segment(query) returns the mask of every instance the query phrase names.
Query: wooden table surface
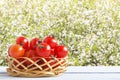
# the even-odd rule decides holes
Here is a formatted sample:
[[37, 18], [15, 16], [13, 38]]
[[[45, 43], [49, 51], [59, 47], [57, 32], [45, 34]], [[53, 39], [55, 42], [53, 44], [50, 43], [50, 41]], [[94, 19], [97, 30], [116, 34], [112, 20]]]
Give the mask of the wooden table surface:
[[112, 66], [106, 67], [104, 67], [100, 66], [102, 67], [98, 66], [96, 67], [88, 66], [84, 67], [74, 66], [70, 66], [68, 67], [66, 72], [58, 76], [52, 77], [47, 77], [33, 78], [29, 78], [15, 77], [9, 76], [6, 71], [6, 68], [8, 67], [5, 67], [1, 66], [0, 69], [0, 80], [26, 80], [24, 79], [31, 80], [120, 80], [120, 67], [118, 66], [110, 67]]

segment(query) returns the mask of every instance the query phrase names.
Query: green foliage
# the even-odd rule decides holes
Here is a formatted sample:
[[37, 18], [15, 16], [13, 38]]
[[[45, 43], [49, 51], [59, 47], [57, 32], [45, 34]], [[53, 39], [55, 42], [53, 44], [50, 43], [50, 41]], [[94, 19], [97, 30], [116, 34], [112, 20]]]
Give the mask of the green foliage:
[[69, 61], [70, 61], [69, 65], [85, 66], [90, 65], [94, 66], [103, 65], [107, 66], [112, 65], [120, 65], [120, 12], [120, 1], [118, 0], [58, 0], [7, 0], [0, 0], [0, 65], [7, 65], [5, 58], [6, 54], [7, 56], [8, 47], [15, 42], [16, 37], [23, 35], [31, 39], [34, 37], [38, 37], [41, 39], [48, 35], [54, 34], [57, 39], [58, 39], [60, 44], [64, 44], [68, 47], [69, 51]]

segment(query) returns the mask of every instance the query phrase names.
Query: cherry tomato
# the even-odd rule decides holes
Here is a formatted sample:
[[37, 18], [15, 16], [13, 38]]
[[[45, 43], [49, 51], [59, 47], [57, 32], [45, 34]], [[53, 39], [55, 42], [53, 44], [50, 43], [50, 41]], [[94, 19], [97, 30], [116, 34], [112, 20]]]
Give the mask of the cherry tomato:
[[21, 36], [16, 39], [16, 44], [18, 44], [22, 45], [24, 49], [28, 49], [29, 47], [29, 43], [28, 39], [23, 36]]
[[[50, 65], [52, 66], [53, 70], [54, 68], [60, 67], [60, 64], [57, 64], [58, 63], [60, 62], [58, 60], [54, 60], [53, 62], [50, 63]], [[55, 65], [56, 63], [57, 65]], [[54, 65], [54, 66], [53, 66]]]
[[27, 65], [24, 63], [22, 63], [25, 59], [21, 57], [20, 58], [16, 58], [18, 59], [16, 60], [20, 62], [13, 61], [13, 66], [14, 64], [17, 68], [22, 69], [24, 69], [24, 67], [20, 65], [17, 64], [21, 63], [25, 66]]
[[[36, 56], [37, 58], [36, 51], [34, 50], [29, 50], [25, 52], [24, 57], [27, 57], [34, 61], [36, 61]], [[33, 64], [31, 62], [27, 60], [25, 63], [27, 64], [25, 65], [28, 65]]]
[[49, 44], [52, 49], [56, 46], [58, 45], [57, 40], [52, 36], [48, 36], [42, 41], [44, 42], [48, 44]]
[[31, 49], [35, 50], [39, 42], [39, 38], [33, 38], [30, 42], [30, 49]]
[[33, 57], [37, 57], [36, 52], [35, 50], [27, 50], [29, 51], [25, 52], [24, 57], [32, 58]]
[[[57, 60], [53, 58], [49, 57], [50, 58], [45, 58], [48, 63], [50, 61], [49, 65], [53, 68], [53, 69], [58, 67], [59, 66], [60, 66], [59, 59]], [[43, 69], [47, 68], [49, 66], [46, 65], [42, 67], [44, 68]], [[59, 64], [57, 64], [58, 62]], [[44, 63], [45, 63], [45, 62], [44, 61]]]
[[44, 66], [41, 66], [41, 67], [43, 70], [47, 68], [49, 70], [50, 68], [48, 68], [49, 66], [47, 64], [45, 64], [46, 63], [44, 60], [46, 60], [48, 62], [50, 61], [50, 57], [45, 57], [44, 60], [42, 58], [39, 58], [39, 61], [37, 62], [38, 65], [42, 65], [45, 64]]
[[68, 54], [68, 50], [65, 46], [61, 45], [57, 46], [56, 45], [54, 52], [55, 52], [55, 56], [58, 58], [63, 58], [67, 56]]
[[36, 51], [38, 56], [39, 55], [41, 57], [49, 57], [51, 50], [50, 46], [46, 43], [41, 43], [37, 46]]
[[[59, 66], [61, 64], [54, 65], [59, 62], [57, 61], [59, 60], [56, 60], [50, 57], [46, 57], [44, 58], [53, 69]], [[49, 71], [50, 69], [48, 65], [47, 64], [43, 66], [41, 66], [43, 70]], [[42, 58], [41, 60], [39, 59], [41, 61], [37, 62], [38, 65], [42, 65], [46, 63]]]
[[9, 48], [8, 52], [10, 56], [14, 58], [18, 58], [23, 56], [25, 51], [23, 47], [17, 44], [13, 44], [15, 45], [11, 45]]
[[51, 49], [50, 56], [54, 56], [55, 52], [54, 54], [54, 49]]

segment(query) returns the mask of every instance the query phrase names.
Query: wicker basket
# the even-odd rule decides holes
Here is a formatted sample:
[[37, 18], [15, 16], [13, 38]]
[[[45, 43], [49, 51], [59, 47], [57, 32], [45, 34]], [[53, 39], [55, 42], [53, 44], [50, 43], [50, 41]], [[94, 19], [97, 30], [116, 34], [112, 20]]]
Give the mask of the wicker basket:
[[68, 61], [68, 60], [67, 56], [66, 58], [43, 58], [39, 57], [35, 58], [37, 57], [31, 59], [26, 57], [23, 57], [16, 59], [9, 56], [7, 56], [8, 66], [7, 70], [8, 74], [12, 76], [27, 77], [36, 77], [51, 76], [55, 76], [60, 74], [61, 73], [65, 72], [66, 70], [67, 65]]

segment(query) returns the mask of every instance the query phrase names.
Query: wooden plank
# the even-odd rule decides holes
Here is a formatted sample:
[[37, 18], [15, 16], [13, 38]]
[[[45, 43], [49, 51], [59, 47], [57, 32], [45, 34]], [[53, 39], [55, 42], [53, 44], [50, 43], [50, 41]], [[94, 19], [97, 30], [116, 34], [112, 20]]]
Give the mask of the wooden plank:
[[24, 79], [31, 80], [44, 80], [42, 79], [47, 80], [70, 80], [68, 79], [73, 80], [104, 80], [102, 79], [107, 80], [120, 80], [120, 68], [119, 66], [111, 67], [99, 67], [101, 66], [95, 67], [80, 67], [72, 66], [67, 68], [69, 69], [64, 73], [58, 76], [54, 77], [49, 77], [33, 78], [27, 78], [17, 77], [13, 77], [9, 76], [6, 72], [6, 68], [8, 67], [0, 67], [0, 80], [26, 80]]
[[117, 74], [65, 74], [64, 72], [64, 74], [54, 77], [48, 77], [34, 78], [28, 78], [14, 77], [8, 76], [7, 74], [3, 75], [0, 75], [0, 79], [5, 80], [26, 80], [24, 79], [31, 80], [70, 80], [68, 79], [73, 80], [104, 80], [102, 79], [107, 80], [120, 80], [120, 74], [115, 75]]
[[[83, 67], [79, 66], [70, 66], [68, 67], [66, 72], [118, 72], [119, 74], [120, 70], [120, 66], [113, 66], [115, 67], [111, 66], [107, 67], [103, 66], [96, 66], [98, 67], [91, 66], [87, 66]], [[6, 72], [6, 68], [8, 67], [0, 66], [0, 72]]]
[[85, 72], [87, 73], [92, 72], [92, 73], [95, 72], [100, 73], [98, 72], [103, 73], [105, 72], [107, 73], [111, 72], [109, 73], [113, 72], [112, 73], [114, 72], [117, 73], [115, 72], [120, 73], [120, 66], [106, 66], [108, 67], [104, 66], [83, 66], [85, 67], [81, 66], [72, 66], [68, 67], [67, 73], [68, 72], [82, 72], [80, 73]]

